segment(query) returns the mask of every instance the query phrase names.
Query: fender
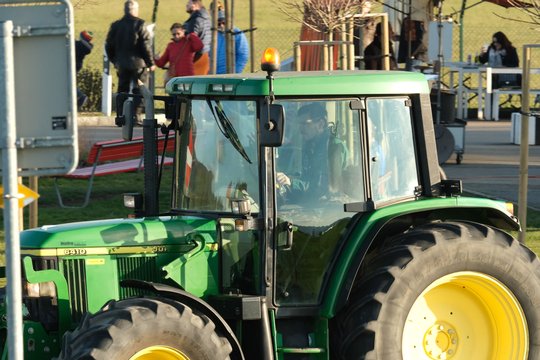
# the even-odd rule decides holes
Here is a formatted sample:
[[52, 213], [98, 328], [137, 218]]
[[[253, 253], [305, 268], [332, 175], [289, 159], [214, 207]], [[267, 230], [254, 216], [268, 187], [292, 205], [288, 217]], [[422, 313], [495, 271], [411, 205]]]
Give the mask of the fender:
[[[439, 220], [443, 221], [450, 219], [457, 221], [464, 220], [479, 223], [506, 231], [520, 231], [520, 225], [508, 214], [495, 207], [482, 206], [476, 203], [474, 206], [457, 206], [442, 208], [429, 207], [418, 211], [397, 212], [381, 217], [372, 224], [365, 234], [361, 236], [363, 240], [355, 237], [354, 233], [358, 234], [359, 227], [365, 226], [369, 221], [362, 217], [358, 217], [346, 234], [348, 244], [339, 250], [337, 265], [343, 260], [347, 260], [348, 268], [343, 272], [344, 276], [334, 297], [329, 293], [327, 288], [326, 298], [322, 313], [331, 318], [343, 307], [348, 300], [357, 276], [358, 271], [363, 262], [366, 255], [375, 244], [387, 237], [404, 231], [412, 226], [417, 226], [427, 222]], [[350, 250], [354, 245], [353, 256], [347, 255]], [[493, 200], [482, 200], [488, 202]]]
[[152, 292], [157, 295], [173, 300], [178, 301], [202, 312], [212, 320], [220, 331], [227, 338], [233, 349], [230, 359], [245, 360], [245, 358], [237, 338], [230, 327], [219, 313], [207, 303], [201, 299], [181, 289], [159, 283], [150, 282], [138, 280], [127, 279], [120, 282], [121, 287], [136, 288]]

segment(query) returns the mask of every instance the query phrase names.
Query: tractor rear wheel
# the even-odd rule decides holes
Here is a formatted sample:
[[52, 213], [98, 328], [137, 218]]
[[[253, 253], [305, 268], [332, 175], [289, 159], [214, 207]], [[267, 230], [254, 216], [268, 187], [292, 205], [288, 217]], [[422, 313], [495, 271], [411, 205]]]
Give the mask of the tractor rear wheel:
[[62, 351], [58, 359], [135, 360], [200, 360], [229, 359], [232, 348], [227, 339], [216, 334], [214, 323], [205, 315], [196, 313], [189, 306], [167, 299], [143, 298], [133, 298], [119, 301], [110, 301], [100, 311], [93, 315], [86, 315], [76, 330], [64, 334]]
[[540, 262], [534, 253], [504, 232], [477, 223], [461, 222], [450, 222], [425, 225], [390, 239], [367, 256], [347, 305], [334, 319], [331, 330], [333, 359], [427, 360], [438, 359], [466, 360], [509, 359], [540, 359], [540, 344], [537, 340], [540, 336]]

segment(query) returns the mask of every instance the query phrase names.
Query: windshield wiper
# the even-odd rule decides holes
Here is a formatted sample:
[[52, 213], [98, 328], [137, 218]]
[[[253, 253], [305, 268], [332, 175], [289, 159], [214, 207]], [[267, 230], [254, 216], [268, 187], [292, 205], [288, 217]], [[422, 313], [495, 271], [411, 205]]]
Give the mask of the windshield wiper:
[[227, 116], [222, 108], [221, 103], [217, 100], [215, 100], [216, 105], [217, 106], [213, 107], [210, 99], [207, 99], [207, 103], [211, 110], [213, 116], [219, 128], [222, 133], [230, 142], [233, 146], [242, 156], [247, 162], [251, 164], [252, 162], [249, 157], [245, 150], [240, 141], [237, 133]]

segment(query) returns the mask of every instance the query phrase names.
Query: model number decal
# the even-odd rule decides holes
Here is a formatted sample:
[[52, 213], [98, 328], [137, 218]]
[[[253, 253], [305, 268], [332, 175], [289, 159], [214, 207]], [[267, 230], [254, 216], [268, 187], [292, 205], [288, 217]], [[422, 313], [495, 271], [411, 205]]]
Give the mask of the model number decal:
[[154, 252], [165, 252], [167, 251], [167, 247], [165, 246], [152, 246], [151, 251]]
[[[195, 246], [192, 244], [177, 244], [173, 245], [164, 245], [142, 246], [114, 247], [110, 248], [104, 247], [95, 247], [61, 248], [56, 250], [56, 256], [68, 256], [111, 255], [136, 254], [154, 254], [170, 252], [174, 252], [185, 253], [191, 251]], [[41, 257], [46, 255], [40, 253]]]
[[87, 254], [87, 250], [83, 248], [66, 248], [68, 249], [63, 249], [64, 256], [65, 255], [85, 255]]

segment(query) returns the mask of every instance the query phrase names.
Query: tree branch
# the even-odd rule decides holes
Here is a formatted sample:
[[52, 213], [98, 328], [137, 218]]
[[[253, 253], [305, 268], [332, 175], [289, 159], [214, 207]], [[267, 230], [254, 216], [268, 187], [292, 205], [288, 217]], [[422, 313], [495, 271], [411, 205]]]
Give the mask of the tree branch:
[[540, 0], [528, 0], [528, 2], [525, 2], [517, 0], [508, 0], [508, 2], [518, 9], [531, 20], [525, 20], [510, 18], [496, 14], [495, 15], [503, 19], [538, 26], [534, 30], [540, 30]]
[[294, 0], [278, 6], [279, 11], [286, 15], [291, 20], [301, 23], [310, 28], [318, 32], [329, 33], [336, 29], [340, 28], [342, 24], [348, 22], [355, 14], [361, 14], [366, 0], [309, 0], [297, 1]]

